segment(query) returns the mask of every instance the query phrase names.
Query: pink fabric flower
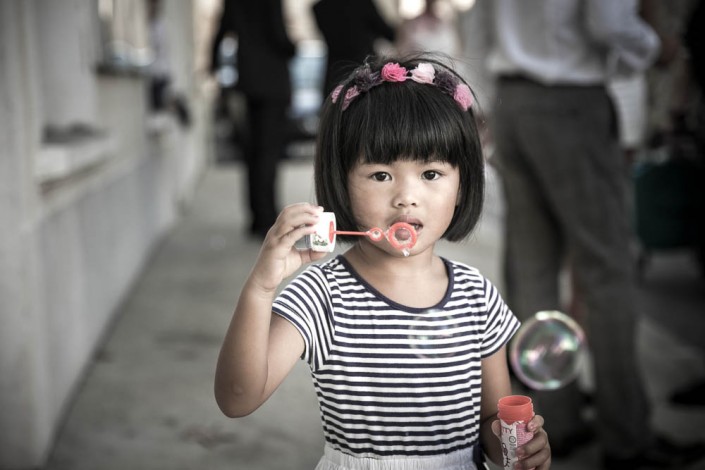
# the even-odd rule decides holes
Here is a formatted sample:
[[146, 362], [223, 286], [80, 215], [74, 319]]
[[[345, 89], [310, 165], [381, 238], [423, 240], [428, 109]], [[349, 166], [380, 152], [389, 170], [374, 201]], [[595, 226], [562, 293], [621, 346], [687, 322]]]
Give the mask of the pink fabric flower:
[[419, 63], [416, 68], [411, 70], [411, 79], [419, 83], [426, 84], [432, 84], [435, 77], [435, 71], [434, 67], [430, 64], [426, 63]]
[[453, 97], [465, 112], [472, 106], [473, 102], [473, 97], [471, 92], [468, 86], [462, 83], [456, 87]]
[[[343, 101], [342, 109], [345, 110], [350, 104], [353, 99], [360, 94], [360, 90], [355, 86], [351, 86], [346, 92]], [[345, 85], [338, 85], [331, 93], [331, 99], [333, 103], [336, 103]]]
[[407, 72], [406, 68], [402, 67], [397, 63], [387, 63], [382, 67], [381, 73], [382, 79], [388, 82], [404, 82], [407, 78]]
[[343, 85], [338, 85], [331, 93], [331, 99], [333, 103], [336, 103], [337, 99], [338, 99], [339, 95], [343, 88]]
[[345, 97], [343, 103], [342, 109], [344, 110], [347, 109], [353, 99], [360, 94], [360, 93], [359, 89], [355, 86], [351, 86], [346, 92]]

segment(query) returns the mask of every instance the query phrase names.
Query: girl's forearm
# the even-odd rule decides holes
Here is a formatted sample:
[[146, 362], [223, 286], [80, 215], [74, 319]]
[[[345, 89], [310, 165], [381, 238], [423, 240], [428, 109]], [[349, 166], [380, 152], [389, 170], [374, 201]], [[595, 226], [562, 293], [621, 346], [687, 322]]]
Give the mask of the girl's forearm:
[[268, 374], [269, 331], [271, 319], [271, 312], [274, 293], [260, 291], [248, 281], [244, 286], [223, 343], [218, 360], [215, 378], [215, 395], [217, 403], [224, 414], [230, 417], [237, 417], [249, 414], [262, 404], [265, 399], [265, 390]]

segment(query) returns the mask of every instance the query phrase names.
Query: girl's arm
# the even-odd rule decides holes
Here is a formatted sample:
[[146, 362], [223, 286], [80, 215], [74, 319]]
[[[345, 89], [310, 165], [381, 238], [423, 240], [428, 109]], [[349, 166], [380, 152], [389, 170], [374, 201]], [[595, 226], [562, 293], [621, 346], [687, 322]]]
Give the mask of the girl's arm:
[[502, 347], [492, 355], [482, 360], [481, 418], [480, 433], [480, 439], [484, 451], [494, 463], [502, 465], [502, 454], [500, 441], [492, 430], [492, 423], [497, 420], [498, 409], [497, 404], [499, 399], [512, 393], [506, 357], [506, 347]]
[[[500, 398], [512, 394], [507, 361], [506, 347], [503, 347], [492, 355], [482, 360], [482, 377], [480, 438], [484, 451], [493, 462], [501, 466], [503, 457], [499, 437], [499, 425], [497, 404]], [[544, 419], [539, 415], [535, 415], [528, 423], [528, 429], [535, 434], [532, 439], [517, 450], [517, 455], [520, 459], [519, 464], [521, 469], [549, 470], [551, 462], [551, 454], [547, 435], [543, 428]]]
[[272, 313], [272, 305], [280, 283], [302, 266], [328, 254], [296, 250], [293, 245], [300, 237], [315, 232], [312, 226], [316, 223], [322, 208], [308, 204], [295, 204], [284, 209], [267, 235], [255, 264], [243, 287], [220, 352], [215, 375], [215, 398], [222, 412], [229, 417], [239, 417], [251, 413], [267, 400], [293, 367], [303, 351], [304, 343], [298, 331], [287, 321]]

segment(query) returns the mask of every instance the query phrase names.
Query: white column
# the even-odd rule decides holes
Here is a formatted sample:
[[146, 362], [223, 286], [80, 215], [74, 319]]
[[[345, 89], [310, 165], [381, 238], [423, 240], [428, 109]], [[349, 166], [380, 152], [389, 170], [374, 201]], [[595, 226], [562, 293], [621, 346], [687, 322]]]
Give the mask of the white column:
[[41, 134], [38, 75], [36, 45], [34, 41], [34, 2], [18, 2], [14, 0], [0, 0], [0, 124], [0, 236], [0, 468], [14, 469], [35, 468], [42, 463], [52, 437], [51, 411], [38, 392], [46, 387], [43, 381], [46, 375], [41, 358], [44, 354], [41, 324], [39, 320], [41, 302], [41, 276], [37, 258], [35, 226], [39, 209], [38, 202], [39, 194], [34, 179], [33, 164]]

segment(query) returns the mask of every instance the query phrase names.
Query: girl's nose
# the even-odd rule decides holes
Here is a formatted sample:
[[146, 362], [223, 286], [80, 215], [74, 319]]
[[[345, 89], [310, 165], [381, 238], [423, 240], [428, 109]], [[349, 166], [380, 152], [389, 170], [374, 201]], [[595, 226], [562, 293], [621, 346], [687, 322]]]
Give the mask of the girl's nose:
[[402, 207], [417, 206], [417, 200], [418, 192], [414, 190], [414, 184], [410, 182], [399, 182], [396, 193], [393, 200], [393, 205], [396, 207]]

